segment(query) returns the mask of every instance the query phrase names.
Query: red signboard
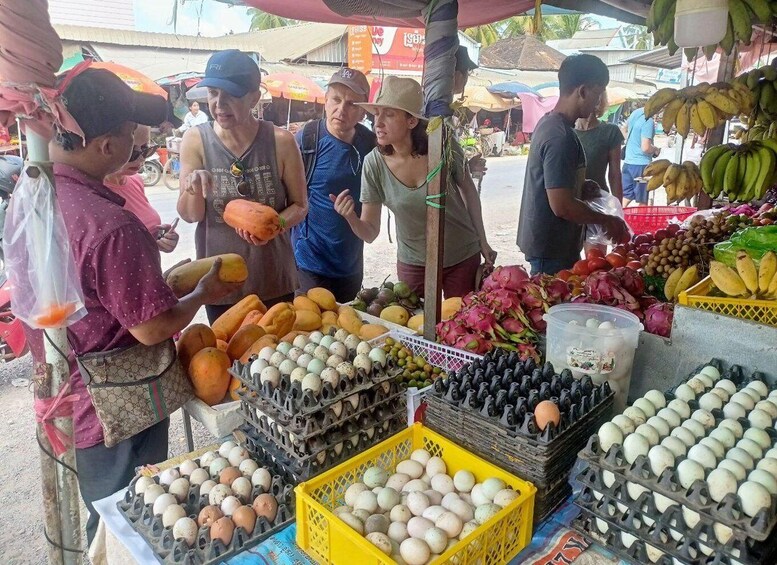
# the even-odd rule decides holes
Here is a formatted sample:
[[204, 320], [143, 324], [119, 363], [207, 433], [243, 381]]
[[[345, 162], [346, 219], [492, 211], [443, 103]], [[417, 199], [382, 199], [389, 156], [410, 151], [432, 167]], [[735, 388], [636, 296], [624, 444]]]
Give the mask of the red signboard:
[[[425, 28], [398, 28], [379, 26], [351, 26], [349, 30], [348, 59], [350, 66], [367, 72], [365, 63], [370, 62], [369, 70], [377, 71], [381, 70], [412, 74], [417, 73], [422, 73], [424, 60], [423, 53], [425, 42]], [[371, 44], [370, 55], [371, 61], [366, 61], [367, 57], [357, 58], [355, 53], [363, 51], [365, 36], [368, 36]], [[360, 67], [353, 66], [359, 63]], [[352, 51], [354, 55], [352, 60]]]

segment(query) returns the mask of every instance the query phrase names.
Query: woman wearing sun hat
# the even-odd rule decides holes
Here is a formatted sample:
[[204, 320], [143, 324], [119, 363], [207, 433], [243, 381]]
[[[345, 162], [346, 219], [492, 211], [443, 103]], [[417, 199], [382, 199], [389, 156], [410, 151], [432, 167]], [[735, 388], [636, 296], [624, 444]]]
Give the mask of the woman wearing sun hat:
[[[362, 209], [360, 216], [356, 214], [354, 202], [348, 191], [330, 196], [338, 213], [345, 218], [356, 235], [366, 242], [373, 242], [380, 232], [382, 206], [386, 205], [396, 216], [398, 251], [397, 269], [399, 278], [419, 294], [423, 293], [426, 256], [426, 233], [428, 154], [427, 122], [422, 115], [423, 96], [420, 84], [413, 79], [388, 76], [374, 102], [359, 104], [375, 116], [374, 130], [378, 145], [365, 159], [363, 166], [361, 195]], [[464, 167], [464, 156], [459, 147], [454, 143], [452, 168], [456, 186], [447, 191], [445, 205], [445, 223], [443, 291], [446, 297], [463, 296], [474, 289], [476, 276], [483, 255], [488, 263], [492, 262], [494, 254], [486, 239], [480, 203], [474, 183]]]

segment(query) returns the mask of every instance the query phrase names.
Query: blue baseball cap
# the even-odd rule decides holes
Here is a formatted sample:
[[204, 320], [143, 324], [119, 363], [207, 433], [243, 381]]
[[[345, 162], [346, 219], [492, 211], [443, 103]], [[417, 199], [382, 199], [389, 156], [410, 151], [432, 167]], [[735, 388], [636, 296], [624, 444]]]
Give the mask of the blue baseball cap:
[[204, 79], [198, 83], [197, 87], [207, 87], [220, 89], [235, 97], [241, 98], [250, 92], [258, 90], [261, 82], [261, 76], [259, 68], [255, 61], [247, 53], [234, 49], [215, 52], [207, 62]]

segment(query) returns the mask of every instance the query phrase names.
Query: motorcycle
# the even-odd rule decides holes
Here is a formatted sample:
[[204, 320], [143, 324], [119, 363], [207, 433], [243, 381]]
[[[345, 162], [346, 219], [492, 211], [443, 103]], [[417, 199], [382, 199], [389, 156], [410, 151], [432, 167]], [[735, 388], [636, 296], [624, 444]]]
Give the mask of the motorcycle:
[[159, 156], [156, 152], [146, 159], [139, 172], [139, 173], [143, 179], [144, 186], [148, 187], [157, 185], [163, 176], [163, 167]]
[[4, 253], [2, 246], [2, 242], [5, 218], [12, 194], [23, 167], [23, 160], [15, 156], [0, 156], [0, 360], [8, 361], [21, 356], [27, 352], [27, 345], [26, 338], [21, 321], [15, 317], [11, 310], [11, 298], [9, 284], [5, 271]]

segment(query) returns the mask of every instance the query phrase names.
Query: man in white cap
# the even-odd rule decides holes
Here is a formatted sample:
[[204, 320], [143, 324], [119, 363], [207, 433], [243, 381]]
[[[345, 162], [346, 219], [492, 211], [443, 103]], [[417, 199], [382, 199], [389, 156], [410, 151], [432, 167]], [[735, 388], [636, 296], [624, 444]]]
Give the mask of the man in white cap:
[[365, 115], [365, 110], [355, 104], [368, 102], [370, 86], [364, 74], [357, 70], [345, 67], [335, 72], [329, 81], [325, 101], [325, 119], [310, 121], [295, 137], [303, 155], [308, 189], [308, 217], [293, 230], [293, 241], [300, 285], [299, 292], [303, 293], [314, 287], [324, 287], [331, 291], [339, 302], [347, 302], [353, 299], [361, 288], [363, 276], [363, 241], [355, 235], [344, 218], [336, 212], [330, 196], [347, 192], [360, 204], [362, 165], [365, 157], [376, 145], [375, 135], [360, 123]]

